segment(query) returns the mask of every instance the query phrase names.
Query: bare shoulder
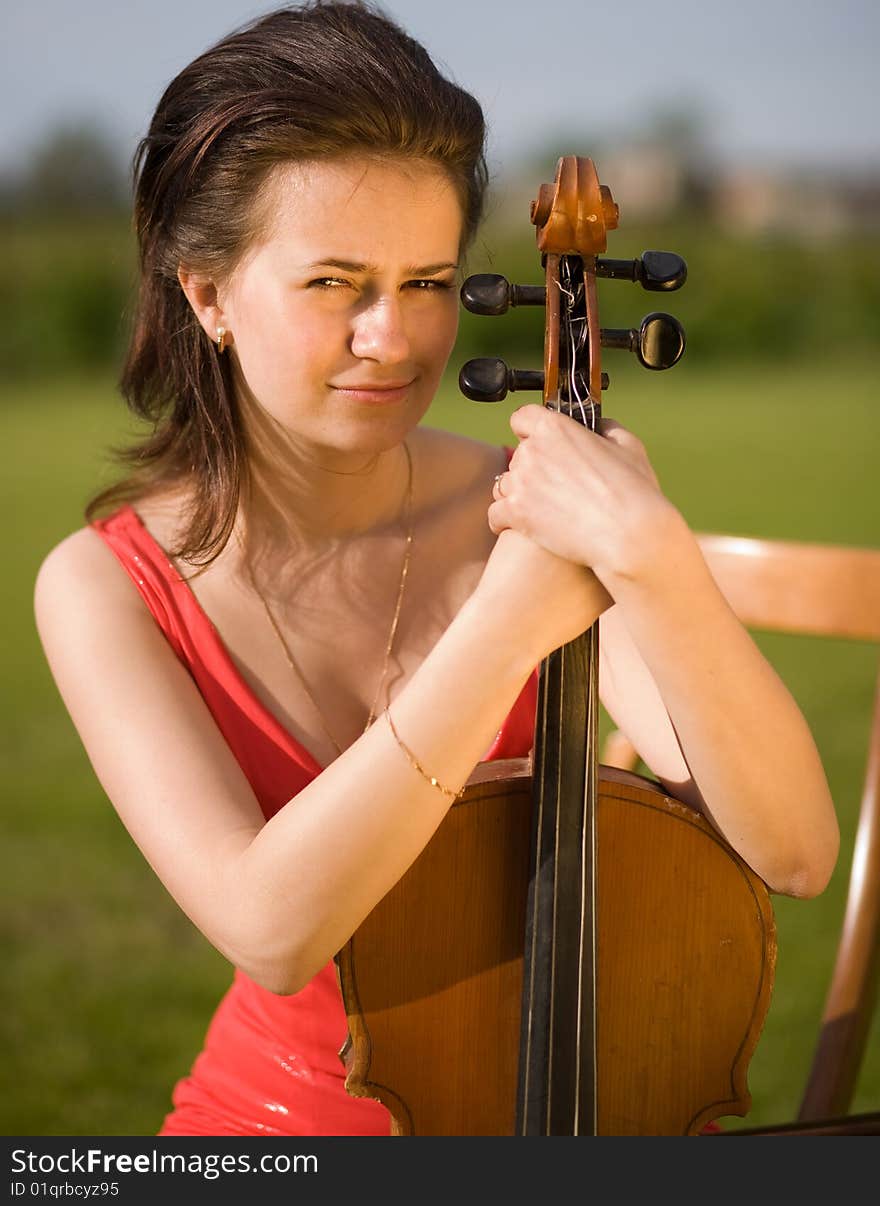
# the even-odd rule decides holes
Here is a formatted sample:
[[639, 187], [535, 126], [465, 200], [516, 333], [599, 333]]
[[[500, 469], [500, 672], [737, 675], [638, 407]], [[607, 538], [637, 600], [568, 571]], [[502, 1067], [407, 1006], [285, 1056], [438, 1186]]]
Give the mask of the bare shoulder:
[[449, 498], [459, 498], [473, 491], [483, 495], [491, 487], [494, 477], [507, 466], [507, 454], [502, 447], [456, 433], [434, 428], [419, 428], [414, 449], [422, 468], [423, 477], [434, 484], [437, 504]]
[[[49, 551], [38, 570], [34, 599], [39, 621], [40, 615], [50, 615], [59, 604], [66, 612], [74, 598], [86, 601], [93, 606], [104, 600], [116, 609], [127, 606], [131, 614], [145, 616], [146, 610], [127, 573], [106, 543], [92, 527], [85, 526], [68, 535]], [[160, 548], [172, 548], [182, 533], [190, 499], [184, 488], [169, 487], [162, 491], [139, 497], [135, 504], [139, 518]]]
[[155, 626], [128, 575], [111, 550], [92, 528], [84, 527], [67, 536], [51, 549], [42, 561], [35, 579], [33, 601], [36, 626], [47, 657], [54, 669], [64, 650], [70, 651], [75, 645], [84, 648], [91, 644], [90, 637], [108, 643], [117, 631], [129, 641], [139, 631], [147, 635]]
[[51, 613], [56, 605], [70, 600], [72, 591], [75, 595], [82, 590], [93, 598], [108, 591], [119, 592], [128, 598], [132, 594], [127, 575], [112, 552], [96, 532], [91, 527], [83, 527], [70, 534], [53, 547], [44, 558], [38, 570], [34, 590], [35, 606], [38, 611]]

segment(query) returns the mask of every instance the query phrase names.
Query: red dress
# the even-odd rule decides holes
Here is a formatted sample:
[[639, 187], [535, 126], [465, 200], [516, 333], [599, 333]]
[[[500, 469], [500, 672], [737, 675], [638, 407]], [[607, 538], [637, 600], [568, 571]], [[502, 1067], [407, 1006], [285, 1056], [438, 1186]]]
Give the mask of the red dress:
[[[178, 1081], [171, 1096], [174, 1108], [165, 1118], [158, 1135], [310, 1135], [389, 1135], [389, 1114], [379, 1102], [347, 1095], [339, 1052], [347, 1035], [347, 1022], [332, 959], [301, 991], [288, 997], [272, 994], [238, 970], [212, 1019], [201, 1051], [187, 1076]], [[210, 619], [130, 505], [92, 525], [126, 569], [175, 653], [190, 672], [218, 726], [249, 781], [267, 821], [323, 769], [262, 704], [245, 683]], [[486, 755], [485, 760], [526, 756], [533, 740], [538, 673], [530, 677]]]

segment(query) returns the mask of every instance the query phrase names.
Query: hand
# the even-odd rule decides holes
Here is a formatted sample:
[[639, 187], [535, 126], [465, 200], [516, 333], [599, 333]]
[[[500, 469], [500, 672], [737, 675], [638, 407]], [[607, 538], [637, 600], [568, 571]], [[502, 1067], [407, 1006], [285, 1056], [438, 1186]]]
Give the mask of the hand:
[[510, 426], [520, 440], [507, 471], [496, 483], [488, 513], [489, 527], [497, 534], [511, 527], [562, 558], [590, 567], [610, 592], [616, 577], [636, 577], [663, 563], [663, 540], [671, 517], [681, 517], [662, 492], [641, 440], [612, 419], [601, 419], [599, 435], [567, 416], [539, 405], [526, 405], [512, 414]]
[[508, 627], [521, 645], [531, 648], [533, 664], [588, 629], [614, 601], [590, 569], [573, 561], [557, 556], [516, 531], [504, 530], [498, 537], [472, 598], [483, 608], [490, 625]]

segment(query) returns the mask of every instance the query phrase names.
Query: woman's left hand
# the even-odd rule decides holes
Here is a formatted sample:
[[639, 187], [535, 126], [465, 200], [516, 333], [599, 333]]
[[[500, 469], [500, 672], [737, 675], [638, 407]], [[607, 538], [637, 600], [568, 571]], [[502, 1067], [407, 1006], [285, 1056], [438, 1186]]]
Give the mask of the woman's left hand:
[[598, 435], [568, 416], [534, 403], [517, 409], [509, 423], [520, 442], [513, 455], [508, 471], [496, 479], [487, 521], [496, 534], [509, 527], [519, 531], [553, 553], [590, 567], [610, 592], [616, 578], [637, 578], [663, 563], [664, 534], [681, 524], [681, 516], [662, 492], [641, 440], [616, 421], [603, 417]]

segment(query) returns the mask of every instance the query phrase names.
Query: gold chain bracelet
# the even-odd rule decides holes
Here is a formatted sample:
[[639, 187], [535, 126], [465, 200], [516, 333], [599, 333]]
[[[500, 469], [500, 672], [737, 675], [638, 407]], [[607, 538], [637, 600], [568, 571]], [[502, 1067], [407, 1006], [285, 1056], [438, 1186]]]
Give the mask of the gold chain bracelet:
[[386, 707], [384, 713], [392, 733], [398, 744], [407, 757], [410, 763], [429, 784], [438, 790], [454, 802], [461, 793], [453, 791], [445, 786], [435, 777], [429, 774], [421, 765], [413, 753], [400, 737], [393, 722], [389, 709]]

